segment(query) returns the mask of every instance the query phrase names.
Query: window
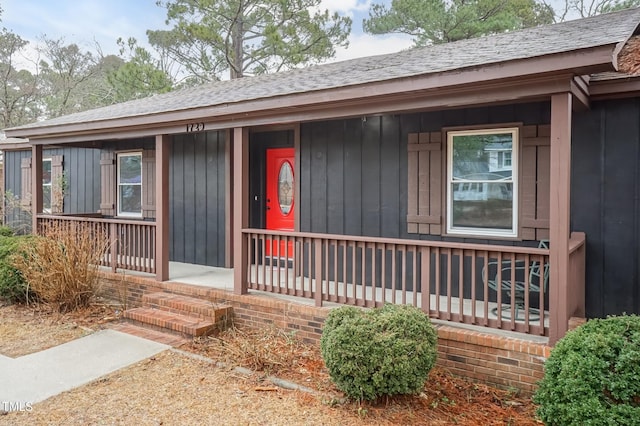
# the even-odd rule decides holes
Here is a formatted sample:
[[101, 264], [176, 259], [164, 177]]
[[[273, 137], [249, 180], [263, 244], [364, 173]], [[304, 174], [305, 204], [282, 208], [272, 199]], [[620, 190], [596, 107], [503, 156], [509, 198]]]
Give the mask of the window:
[[142, 217], [142, 153], [138, 152], [134, 153], [119, 153], [117, 156], [117, 212], [118, 216], [138, 217]]
[[52, 213], [52, 159], [43, 159], [42, 164], [43, 168], [42, 173], [43, 202], [43, 213]]
[[447, 133], [447, 234], [461, 234], [512, 237], [517, 237], [517, 188], [518, 128], [503, 128], [501, 129], [461, 131], [452, 131]]
[[508, 168], [512, 166], [512, 152], [510, 151], [508, 152], [504, 152], [503, 154], [501, 166], [503, 168]]

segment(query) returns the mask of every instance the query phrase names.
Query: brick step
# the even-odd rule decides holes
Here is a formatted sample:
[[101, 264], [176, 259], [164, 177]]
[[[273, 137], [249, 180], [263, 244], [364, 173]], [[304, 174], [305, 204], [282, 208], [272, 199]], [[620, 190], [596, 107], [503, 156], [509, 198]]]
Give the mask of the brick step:
[[149, 326], [156, 329], [162, 329], [181, 334], [191, 336], [201, 336], [210, 334], [219, 329], [220, 324], [217, 325], [212, 319], [208, 320], [193, 316], [150, 307], [141, 307], [126, 310], [123, 314], [124, 318], [136, 325]]
[[117, 331], [143, 338], [174, 347], [178, 347], [189, 342], [189, 339], [175, 333], [161, 331], [148, 327], [138, 326], [128, 322], [121, 322], [110, 326], [110, 328]]
[[193, 316], [197, 316], [203, 319], [212, 319], [217, 323], [222, 321], [226, 322], [230, 316], [232, 308], [228, 305], [221, 305], [205, 300], [181, 295], [161, 292], [151, 293], [142, 295], [142, 302], [144, 306], [150, 307], [175, 313]]

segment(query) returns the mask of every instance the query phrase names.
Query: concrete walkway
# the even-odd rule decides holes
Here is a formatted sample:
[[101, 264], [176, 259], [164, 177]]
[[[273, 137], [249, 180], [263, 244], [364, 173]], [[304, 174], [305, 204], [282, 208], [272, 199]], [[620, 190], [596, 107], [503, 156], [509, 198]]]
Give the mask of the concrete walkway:
[[170, 348], [170, 346], [113, 330], [103, 330], [46, 350], [13, 359], [5, 356], [0, 356], [0, 402], [33, 404], [63, 392], [88, 383], [100, 377], [145, 359]]

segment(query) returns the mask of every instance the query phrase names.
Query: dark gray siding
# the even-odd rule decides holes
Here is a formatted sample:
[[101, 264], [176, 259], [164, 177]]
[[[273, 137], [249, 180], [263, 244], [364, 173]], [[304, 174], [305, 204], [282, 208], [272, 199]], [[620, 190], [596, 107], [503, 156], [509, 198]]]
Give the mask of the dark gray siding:
[[99, 210], [100, 200], [100, 150], [87, 148], [64, 148], [60, 149], [45, 150], [42, 156], [63, 155], [63, 169], [67, 176], [68, 184], [68, 188], [65, 193], [64, 202], [64, 213], [94, 213]]
[[224, 132], [208, 132], [199, 134], [175, 136], [173, 140], [170, 164], [170, 259], [174, 261], [215, 266], [224, 266], [225, 258], [225, 136]]
[[4, 188], [5, 194], [4, 215], [3, 222], [19, 232], [30, 230], [31, 225], [29, 217], [23, 213], [19, 207], [19, 204], [14, 202], [14, 197], [20, 197], [22, 189], [21, 174], [21, 162], [23, 158], [27, 158], [31, 156], [31, 151], [4, 151], [4, 171], [5, 175]]
[[586, 277], [586, 309], [588, 317], [601, 317], [612, 314], [631, 313], [640, 313], [640, 204], [640, 98], [593, 103], [590, 111], [576, 114], [573, 121], [572, 170], [572, 230], [585, 231], [587, 240]]
[[[99, 149], [70, 147], [57, 149], [43, 149], [43, 157], [58, 155], [63, 155], [63, 168], [68, 180], [68, 187], [65, 193], [64, 202], [64, 213], [94, 213], [99, 209], [100, 199], [100, 172], [99, 159], [100, 153]], [[5, 191], [11, 191], [15, 196], [20, 197], [22, 189], [21, 174], [21, 159], [31, 157], [31, 151], [26, 151], [10, 151], [4, 153], [6, 175], [5, 180]], [[7, 224], [20, 220], [18, 214], [7, 211]]]
[[[418, 238], [415, 234], [407, 234], [407, 142], [409, 132], [439, 132], [443, 127], [454, 126], [521, 122], [525, 124], [546, 124], [550, 122], [550, 103], [535, 103], [492, 107], [454, 110], [416, 114], [371, 117], [303, 124], [301, 128], [300, 167], [301, 173], [300, 231], [397, 238]], [[435, 238], [431, 236], [419, 236], [423, 238]], [[480, 242], [476, 239], [468, 241]]]

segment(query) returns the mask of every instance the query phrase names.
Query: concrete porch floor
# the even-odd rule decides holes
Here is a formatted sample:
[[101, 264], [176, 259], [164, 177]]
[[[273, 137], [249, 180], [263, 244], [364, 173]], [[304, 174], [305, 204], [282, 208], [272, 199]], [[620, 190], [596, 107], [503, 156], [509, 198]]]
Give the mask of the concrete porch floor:
[[[233, 269], [176, 262], [171, 261], [169, 265], [169, 282], [177, 283], [228, 291], [233, 292]], [[548, 337], [521, 333], [505, 330], [441, 320], [432, 319], [433, 323], [504, 336], [542, 344], [548, 344]], [[286, 295], [254, 290], [249, 290], [250, 294], [287, 301], [308, 306], [315, 306], [315, 301], [311, 299]], [[459, 303], [457, 298], [452, 298], [451, 310], [458, 313]], [[125, 272], [130, 275], [149, 276], [151, 274], [130, 271]], [[332, 307], [342, 306], [338, 303], [323, 302], [323, 306]], [[441, 296], [440, 305], [442, 310], [446, 305], [446, 297]], [[477, 312], [483, 312], [483, 302], [477, 302]], [[470, 301], [464, 299], [465, 311], [470, 310]], [[407, 301], [412, 300], [412, 293], [407, 292]], [[489, 303], [489, 309], [495, 307], [496, 303]], [[432, 309], [436, 306], [432, 296]], [[491, 312], [489, 318], [497, 318]], [[395, 300], [400, 301], [400, 296]], [[391, 299], [387, 296], [387, 300]]]

